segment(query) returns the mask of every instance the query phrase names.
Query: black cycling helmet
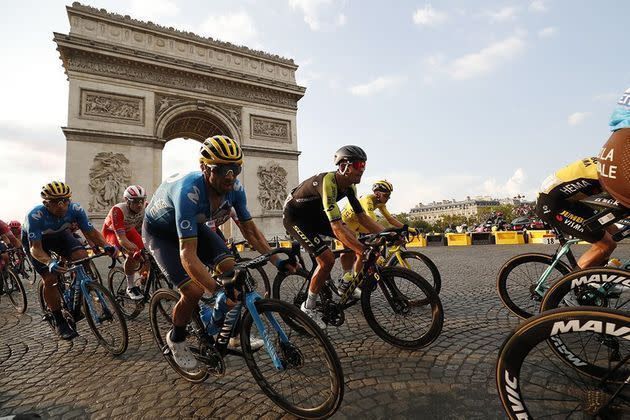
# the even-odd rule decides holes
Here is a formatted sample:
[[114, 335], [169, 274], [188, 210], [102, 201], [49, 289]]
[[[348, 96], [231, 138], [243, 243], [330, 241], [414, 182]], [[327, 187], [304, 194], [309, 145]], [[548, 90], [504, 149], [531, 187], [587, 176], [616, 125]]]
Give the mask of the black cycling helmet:
[[342, 146], [335, 154], [334, 159], [334, 164], [338, 166], [341, 162], [348, 161], [350, 162], [355, 161], [367, 161], [367, 155], [361, 147], [353, 145]]

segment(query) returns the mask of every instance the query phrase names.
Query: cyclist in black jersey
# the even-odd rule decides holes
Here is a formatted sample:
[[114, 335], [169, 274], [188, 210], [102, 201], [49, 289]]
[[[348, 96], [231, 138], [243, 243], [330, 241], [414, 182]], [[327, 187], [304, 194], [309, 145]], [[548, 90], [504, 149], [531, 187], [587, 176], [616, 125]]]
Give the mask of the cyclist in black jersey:
[[333, 254], [320, 235], [335, 237], [357, 254], [354, 273], [360, 272], [363, 264], [362, 257], [365, 248], [357, 239], [354, 234], [343, 222], [337, 202], [346, 196], [361, 224], [374, 233], [382, 231], [383, 227], [366, 215], [358, 199], [355, 185], [359, 183], [364, 172], [367, 155], [359, 146], [344, 146], [336, 152], [334, 162], [338, 167], [336, 172], [321, 173], [305, 180], [288, 195], [283, 212], [283, 223], [289, 234], [300, 243], [312, 255], [316, 258], [317, 267], [313, 274], [307, 298], [301, 309], [318, 323], [324, 329], [324, 323], [319, 319], [315, 310], [316, 300], [323, 283], [330, 275], [335, 259]]

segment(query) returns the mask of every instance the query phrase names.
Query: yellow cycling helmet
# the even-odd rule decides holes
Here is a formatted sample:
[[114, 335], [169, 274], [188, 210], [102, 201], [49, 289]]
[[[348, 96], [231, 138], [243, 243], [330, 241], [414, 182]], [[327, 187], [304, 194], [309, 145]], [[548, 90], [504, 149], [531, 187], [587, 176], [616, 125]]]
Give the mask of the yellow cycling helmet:
[[242, 164], [242, 150], [236, 141], [227, 136], [220, 135], [216, 135], [208, 138], [203, 142], [200, 152], [200, 163], [208, 165], [227, 164]]
[[385, 180], [380, 180], [378, 181], [377, 181], [373, 184], [372, 189], [373, 191], [377, 191], [392, 192], [393, 190], [393, 185], [389, 182]]
[[70, 187], [63, 182], [59, 181], [53, 181], [43, 186], [40, 194], [43, 199], [48, 200], [53, 200], [71, 197], [72, 193]]

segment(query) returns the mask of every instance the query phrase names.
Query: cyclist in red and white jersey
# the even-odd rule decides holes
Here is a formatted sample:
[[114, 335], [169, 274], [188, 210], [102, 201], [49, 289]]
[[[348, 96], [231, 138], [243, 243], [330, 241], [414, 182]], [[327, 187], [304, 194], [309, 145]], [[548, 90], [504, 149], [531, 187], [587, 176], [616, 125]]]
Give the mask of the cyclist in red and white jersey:
[[127, 188], [123, 195], [125, 202], [119, 203], [112, 207], [107, 216], [103, 225], [102, 232], [107, 242], [123, 250], [126, 255], [126, 260], [124, 266], [124, 270], [127, 277], [127, 295], [134, 300], [139, 300], [143, 298], [141, 291], [135, 284], [135, 274], [141, 261], [140, 251], [144, 249], [144, 245], [140, 232], [145, 213], [146, 201], [146, 191], [141, 185], [132, 185]]
[[[9, 225], [4, 222], [0, 219], [0, 270], [3, 270], [5, 266], [7, 266], [9, 262], [9, 255], [3, 252], [7, 249], [6, 245], [11, 245], [17, 249], [22, 250], [22, 244], [19, 238], [14, 235], [11, 230]], [[1, 280], [0, 283], [0, 294], [4, 293], [3, 292], [3, 285]]]

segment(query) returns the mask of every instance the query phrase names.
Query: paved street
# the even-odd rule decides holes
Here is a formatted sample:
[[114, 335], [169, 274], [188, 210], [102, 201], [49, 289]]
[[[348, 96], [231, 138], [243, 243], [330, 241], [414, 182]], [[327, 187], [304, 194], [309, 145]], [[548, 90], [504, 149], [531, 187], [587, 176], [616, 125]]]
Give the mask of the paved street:
[[[363, 319], [359, 305], [346, 312], [346, 323], [337, 329], [327, 329], [342, 361], [346, 383], [344, 402], [334, 418], [445, 418], [449, 419], [504, 418], [495, 390], [494, 366], [498, 349], [507, 333], [518, 321], [502, 307], [495, 291], [496, 274], [501, 265], [511, 256], [526, 252], [553, 252], [555, 246], [526, 245], [520, 246], [431, 247], [419, 249], [432, 258], [441, 271], [443, 284], [441, 297], [445, 312], [444, 328], [440, 337], [427, 348], [414, 352], [397, 349], [379, 340]], [[159, 353], [152, 338], [146, 309], [136, 320], [128, 321], [130, 336], [129, 348], [124, 355], [114, 359], [99, 346], [84, 320], [78, 325], [81, 336], [70, 342], [58, 341], [43, 322], [35, 295], [29, 285], [29, 307], [25, 315], [18, 315], [6, 299], [0, 300], [0, 417], [20, 413], [37, 413], [46, 418], [142, 418], [193, 417], [245, 419], [261, 417], [271, 419], [285, 416], [259, 389], [242, 359], [228, 358], [228, 376], [220, 379], [212, 378], [202, 384], [191, 384], [181, 378], [172, 370]], [[630, 244], [619, 246], [615, 256], [629, 255]], [[579, 254], [585, 250], [583, 245], [573, 248]]]

